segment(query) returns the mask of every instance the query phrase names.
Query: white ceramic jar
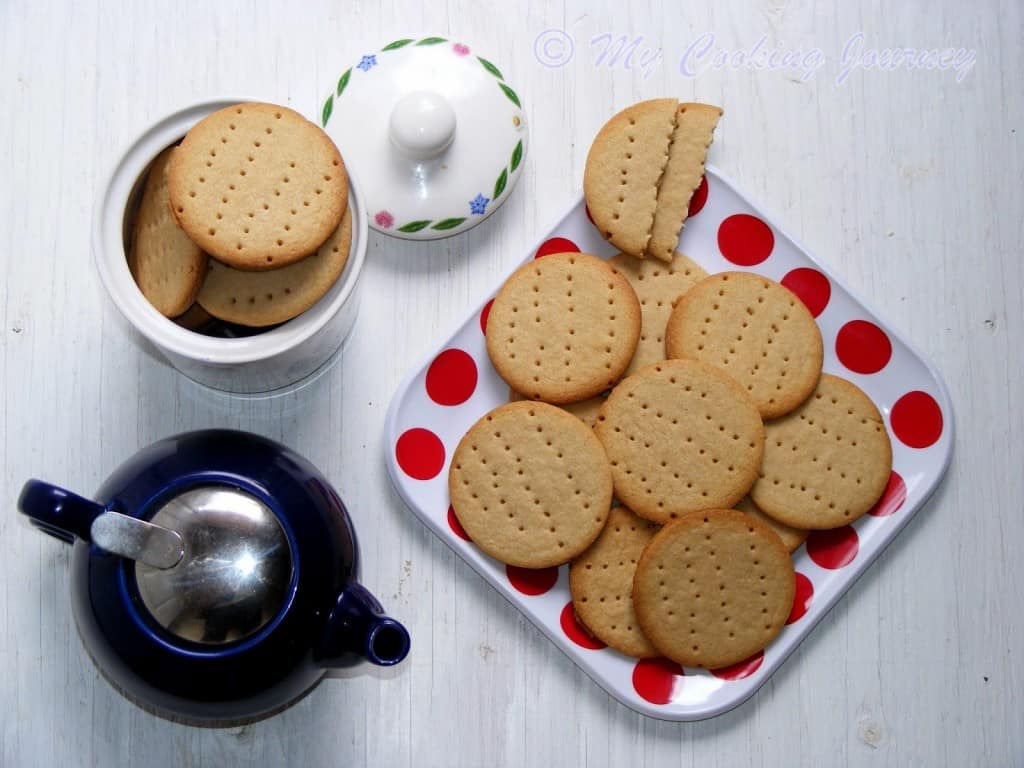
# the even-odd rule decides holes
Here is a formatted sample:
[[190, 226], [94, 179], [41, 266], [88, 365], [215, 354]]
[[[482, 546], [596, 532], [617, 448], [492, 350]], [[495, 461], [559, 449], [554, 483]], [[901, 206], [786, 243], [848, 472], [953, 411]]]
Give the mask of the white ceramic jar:
[[283, 325], [243, 338], [223, 338], [208, 336], [185, 329], [159, 313], [142, 294], [129, 271], [126, 248], [131, 229], [131, 218], [149, 165], [162, 150], [180, 140], [194, 124], [212, 112], [242, 100], [205, 102], [171, 114], [148, 129], [123, 153], [108, 176], [94, 210], [93, 245], [96, 264], [103, 283], [115, 305], [134, 328], [155, 345], [172, 366], [196, 382], [218, 389], [238, 393], [263, 393], [287, 387], [313, 374], [338, 350], [352, 328], [358, 311], [358, 285], [366, 254], [368, 232], [367, 215], [357, 179], [349, 169], [349, 202], [353, 223], [350, 254], [343, 273], [329, 291], [311, 308]]

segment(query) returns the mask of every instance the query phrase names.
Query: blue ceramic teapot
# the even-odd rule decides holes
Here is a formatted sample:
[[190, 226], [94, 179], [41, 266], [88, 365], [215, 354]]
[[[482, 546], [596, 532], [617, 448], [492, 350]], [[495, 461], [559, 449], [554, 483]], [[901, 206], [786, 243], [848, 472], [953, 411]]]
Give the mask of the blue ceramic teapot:
[[73, 606], [76, 622], [88, 652], [109, 680], [130, 697], [162, 714], [209, 722], [256, 718], [288, 704], [314, 685], [330, 667], [348, 666], [362, 659], [384, 666], [399, 663], [409, 651], [409, 636], [403, 625], [385, 616], [378, 601], [357, 582], [358, 553], [355, 535], [341, 498], [309, 462], [283, 446], [263, 437], [236, 431], [210, 430], [177, 435], [147, 447], [117, 469], [98, 490], [96, 503], [35, 479], [26, 483], [18, 507], [36, 527], [73, 545], [71, 569]]

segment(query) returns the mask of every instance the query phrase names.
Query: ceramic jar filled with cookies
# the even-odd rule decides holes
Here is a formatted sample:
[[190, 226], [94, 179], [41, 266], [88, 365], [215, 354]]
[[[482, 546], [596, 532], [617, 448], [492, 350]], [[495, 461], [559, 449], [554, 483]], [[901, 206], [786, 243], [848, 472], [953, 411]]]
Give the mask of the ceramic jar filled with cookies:
[[[292, 384], [315, 371], [336, 351], [353, 323], [357, 304], [355, 289], [365, 251], [366, 223], [356, 187], [338, 148], [319, 127], [291, 109], [267, 103], [220, 103], [178, 113], [146, 134], [117, 166], [99, 212], [96, 252], [102, 278], [120, 311], [181, 370], [204, 384], [236, 392], [264, 392]], [[118, 244], [113, 226], [119, 201], [123, 200], [122, 241]], [[125, 189], [135, 168], [139, 171], [130, 189]]]
[[588, 158], [583, 190], [594, 225], [621, 253], [607, 260], [577, 252], [546, 255], [521, 267], [503, 284], [492, 304], [485, 329], [488, 356], [515, 401], [492, 410], [470, 428], [452, 456], [448, 483], [454, 515], [475, 544], [494, 558], [517, 567], [540, 568], [568, 563], [573, 608], [579, 623], [602, 642], [630, 657], [668, 657], [681, 665], [714, 669], [736, 664], [764, 649], [781, 631], [794, 604], [795, 580], [791, 556], [810, 531], [846, 526], [871, 509], [886, 488], [893, 459], [889, 438], [877, 407], [853, 382], [823, 372], [823, 342], [815, 319], [797, 296], [779, 283], [748, 271], [709, 274], [676, 248], [688, 205], [703, 176], [705, 158], [721, 109], [660, 99], [631, 106], [611, 119], [597, 135]]

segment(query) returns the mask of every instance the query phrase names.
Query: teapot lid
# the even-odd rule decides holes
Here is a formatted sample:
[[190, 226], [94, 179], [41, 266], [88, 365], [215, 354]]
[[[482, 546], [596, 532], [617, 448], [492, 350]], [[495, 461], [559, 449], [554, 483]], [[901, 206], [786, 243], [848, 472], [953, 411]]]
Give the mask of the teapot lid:
[[135, 561], [135, 574], [142, 602], [159, 625], [175, 636], [192, 642], [209, 645], [235, 642], [251, 636], [267, 625], [280, 611], [286, 602], [293, 573], [293, 563], [287, 535], [278, 517], [266, 503], [250, 493], [229, 485], [206, 485], [189, 489], [165, 503], [149, 521], [153, 524], [177, 532], [182, 541], [184, 553], [180, 561], [171, 568], [158, 568], [140, 561]]

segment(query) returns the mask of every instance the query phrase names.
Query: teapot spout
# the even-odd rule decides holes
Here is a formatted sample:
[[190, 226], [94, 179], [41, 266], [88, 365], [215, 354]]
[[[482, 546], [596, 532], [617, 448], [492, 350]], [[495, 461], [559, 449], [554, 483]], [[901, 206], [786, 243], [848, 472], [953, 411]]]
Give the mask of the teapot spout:
[[403, 625], [384, 614], [383, 608], [373, 595], [359, 584], [351, 583], [340, 594], [329, 616], [323, 637], [314, 653], [315, 662], [326, 667], [347, 666], [362, 657], [374, 664], [381, 666], [393, 666], [405, 658], [410, 648], [409, 634]]

